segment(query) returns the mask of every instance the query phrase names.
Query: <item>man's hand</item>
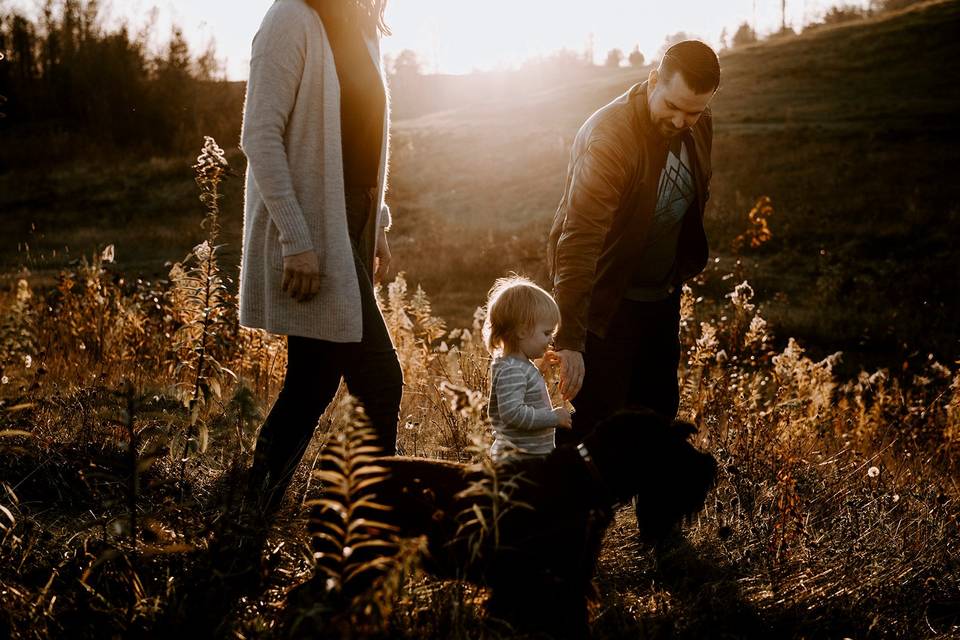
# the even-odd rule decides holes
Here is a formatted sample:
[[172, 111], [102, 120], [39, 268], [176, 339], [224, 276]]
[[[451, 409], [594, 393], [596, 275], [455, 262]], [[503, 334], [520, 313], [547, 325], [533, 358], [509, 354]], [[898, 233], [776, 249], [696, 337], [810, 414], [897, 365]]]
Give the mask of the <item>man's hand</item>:
[[385, 227], [380, 227], [376, 240], [375, 257], [375, 267], [374, 282], [380, 284], [387, 276], [392, 258], [392, 256], [387, 239]]
[[585, 373], [585, 367], [582, 353], [570, 350], [563, 350], [556, 352], [561, 364], [560, 381], [560, 390], [564, 400], [573, 400], [581, 389]]
[[299, 302], [307, 302], [313, 299], [320, 290], [320, 278], [319, 257], [313, 249], [302, 253], [283, 257], [283, 270], [282, 290]]

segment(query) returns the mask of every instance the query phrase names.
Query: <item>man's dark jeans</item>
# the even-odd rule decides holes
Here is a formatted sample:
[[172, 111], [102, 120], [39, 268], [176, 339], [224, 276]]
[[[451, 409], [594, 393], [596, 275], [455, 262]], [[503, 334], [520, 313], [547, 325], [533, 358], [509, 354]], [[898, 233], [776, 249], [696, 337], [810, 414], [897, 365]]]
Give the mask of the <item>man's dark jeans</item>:
[[603, 338], [588, 332], [584, 356], [585, 375], [582, 389], [574, 401], [573, 431], [557, 430], [558, 444], [580, 442], [602, 420], [620, 410], [647, 407], [671, 420], [675, 418], [679, 405], [678, 370], [680, 354], [679, 331], [679, 311], [680, 291], [678, 290], [667, 299], [655, 302], [623, 301]]

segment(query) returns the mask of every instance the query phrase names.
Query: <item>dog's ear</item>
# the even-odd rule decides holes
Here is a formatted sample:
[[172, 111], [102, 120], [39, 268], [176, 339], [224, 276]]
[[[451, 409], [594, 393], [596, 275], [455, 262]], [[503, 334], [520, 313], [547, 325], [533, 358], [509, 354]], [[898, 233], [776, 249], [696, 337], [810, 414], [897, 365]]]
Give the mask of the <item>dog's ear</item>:
[[698, 433], [697, 427], [691, 422], [683, 420], [673, 420], [673, 428], [686, 439]]

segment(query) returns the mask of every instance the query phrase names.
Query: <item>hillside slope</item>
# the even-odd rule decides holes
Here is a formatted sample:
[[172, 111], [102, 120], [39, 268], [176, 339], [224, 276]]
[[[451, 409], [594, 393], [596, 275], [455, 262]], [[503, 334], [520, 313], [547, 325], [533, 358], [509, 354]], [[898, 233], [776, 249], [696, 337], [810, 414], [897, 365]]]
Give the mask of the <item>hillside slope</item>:
[[[959, 358], [960, 272], [952, 238], [960, 232], [957, 182], [950, 174], [960, 158], [956, 145], [960, 90], [948, 65], [960, 55], [960, 2], [939, 0], [898, 13], [722, 53], [723, 85], [715, 103], [714, 181], [706, 221], [716, 262], [704, 278], [705, 291], [715, 297], [730, 290], [730, 272], [753, 283], [781, 342], [794, 335], [819, 353], [843, 349], [852, 373], [863, 363], [888, 364], [933, 353], [945, 361]], [[469, 324], [492, 279], [514, 269], [544, 278], [544, 241], [562, 187], [570, 145], [579, 126], [590, 113], [646, 76], [645, 72], [596, 68], [533, 77], [530, 71], [429, 80], [424, 95], [394, 95], [397, 105], [437, 104], [446, 111], [395, 121], [390, 199], [395, 211], [394, 264], [432, 296], [437, 312], [455, 326]], [[114, 242], [121, 269], [145, 278], [166, 277], [166, 261], [179, 259], [204, 236], [198, 224], [204, 213], [193, 184], [192, 158], [136, 159], [109, 167], [95, 161], [0, 174], [0, 210], [7, 229], [0, 241], [0, 283], [5, 289], [20, 266], [28, 266], [37, 282], [48, 282], [65, 263]], [[746, 212], [763, 194], [773, 198], [772, 240], [735, 263], [730, 244], [746, 227]], [[224, 185], [222, 255], [225, 266], [237, 272], [242, 214], [242, 179], [231, 179]], [[246, 169], [235, 140], [220, 140], [238, 176]]]
[[[825, 349], [854, 347], [880, 356], [916, 347], [956, 358], [959, 288], [956, 254], [949, 240], [958, 230], [958, 183], [949, 176], [960, 155], [950, 141], [956, 137], [960, 90], [947, 65], [960, 54], [960, 2], [948, 1], [923, 4], [907, 11], [761, 44], [722, 54], [723, 86], [714, 104], [715, 126], [713, 197], [706, 217], [719, 275], [730, 272], [731, 240], [746, 228], [746, 213], [760, 195], [771, 196], [776, 212], [771, 222], [773, 240], [754, 254], [744, 256], [738, 275], [751, 279], [783, 337], [794, 334]], [[434, 295], [442, 312], [465, 320], [493, 277], [513, 268], [543, 277], [543, 242], [562, 187], [570, 144], [580, 124], [591, 112], [645, 76], [632, 70], [601, 70], [586, 82], [580, 77], [544, 90], [489, 101], [395, 123], [392, 192], [396, 216], [396, 262]], [[729, 283], [708, 277], [708, 286], [720, 290]]]

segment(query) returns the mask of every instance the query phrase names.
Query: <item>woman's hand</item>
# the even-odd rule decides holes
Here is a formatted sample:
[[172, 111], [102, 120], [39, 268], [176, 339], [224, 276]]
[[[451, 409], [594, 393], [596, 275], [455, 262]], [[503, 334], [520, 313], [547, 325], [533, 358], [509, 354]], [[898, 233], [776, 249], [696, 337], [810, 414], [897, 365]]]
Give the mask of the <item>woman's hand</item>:
[[283, 257], [283, 270], [282, 291], [288, 294], [299, 302], [307, 302], [313, 299], [320, 290], [320, 278], [319, 257], [313, 249], [302, 253]]
[[380, 227], [376, 240], [375, 259], [375, 268], [374, 281], [378, 284], [384, 280], [388, 273], [392, 257], [386, 235], [386, 227]]

